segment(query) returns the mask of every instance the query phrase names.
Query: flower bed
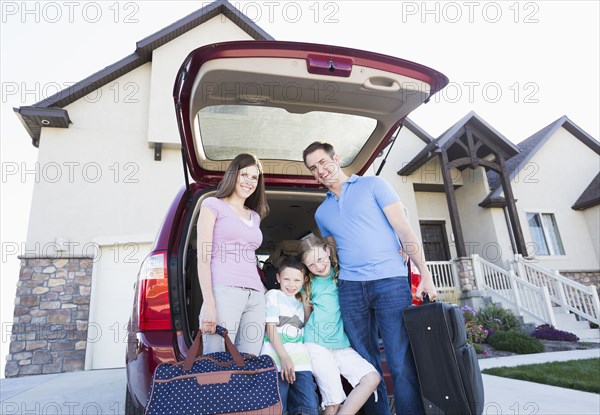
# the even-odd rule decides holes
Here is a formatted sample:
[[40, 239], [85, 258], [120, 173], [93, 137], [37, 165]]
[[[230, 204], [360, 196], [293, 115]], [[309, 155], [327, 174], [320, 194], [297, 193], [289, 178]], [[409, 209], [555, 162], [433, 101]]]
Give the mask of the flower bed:
[[516, 332], [525, 333], [538, 340], [542, 343], [544, 352], [548, 352], [572, 350], [580, 350], [600, 348], [600, 343], [585, 343], [579, 342], [577, 336], [572, 333], [559, 330], [549, 325], [541, 325], [537, 327], [531, 324], [523, 324], [521, 318], [516, 316], [510, 311], [493, 304], [477, 309], [467, 306], [461, 306], [467, 332], [467, 341], [475, 347], [479, 359], [515, 355], [516, 353], [504, 350], [499, 350], [488, 344], [488, 339], [496, 332]]

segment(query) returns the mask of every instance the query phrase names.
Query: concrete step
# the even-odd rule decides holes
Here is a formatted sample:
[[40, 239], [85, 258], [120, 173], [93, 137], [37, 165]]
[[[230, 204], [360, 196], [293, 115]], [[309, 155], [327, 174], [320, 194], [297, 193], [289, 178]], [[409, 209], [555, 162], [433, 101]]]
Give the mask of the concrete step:
[[561, 306], [553, 306], [552, 309], [554, 311], [555, 315], [564, 314], [571, 314], [567, 309]]
[[576, 322], [578, 321], [574, 315], [570, 313], [569, 314], [565, 314], [559, 313], [560, 314], [555, 314], [555, 320], [557, 324], [568, 324], [572, 322]]
[[560, 330], [569, 332], [573, 333], [578, 330], [586, 330], [590, 329], [590, 327], [588, 323], [580, 321], [572, 323], [571, 323], [567, 325], [561, 325], [557, 324], [555, 327]]
[[590, 328], [586, 329], [581, 329], [570, 331], [572, 333], [579, 337], [580, 341], [587, 342], [592, 342], [599, 343], [600, 341], [600, 329], [593, 329]]
[[573, 314], [567, 314], [569, 315], [562, 314], [558, 314], [560, 315], [555, 315], [556, 327], [561, 330], [570, 331], [580, 329], [590, 329], [589, 322], [585, 321], [581, 321], [577, 320]]

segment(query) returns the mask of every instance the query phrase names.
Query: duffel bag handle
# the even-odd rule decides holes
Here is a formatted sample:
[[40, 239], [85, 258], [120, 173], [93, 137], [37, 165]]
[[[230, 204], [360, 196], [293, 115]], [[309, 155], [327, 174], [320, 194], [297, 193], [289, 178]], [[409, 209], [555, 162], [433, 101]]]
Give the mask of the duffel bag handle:
[[[227, 331], [224, 327], [217, 325], [216, 328], [216, 333], [224, 338], [226, 351], [230, 353], [236, 365], [240, 367], [246, 366], [244, 360], [240, 353], [230, 339]], [[191, 370], [193, 365], [194, 359], [199, 355], [203, 355], [202, 331], [199, 330], [193, 343], [189, 350], [185, 360], [184, 361], [183, 369], [187, 371]]]

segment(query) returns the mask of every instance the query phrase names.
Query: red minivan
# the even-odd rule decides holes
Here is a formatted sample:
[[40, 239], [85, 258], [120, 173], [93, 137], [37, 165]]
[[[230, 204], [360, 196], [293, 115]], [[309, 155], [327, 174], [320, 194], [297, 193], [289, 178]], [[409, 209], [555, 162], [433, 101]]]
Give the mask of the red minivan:
[[263, 165], [270, 214], [260, 224], [265, 239], [257, 252], [258, 260], [289, 251], [294, 242], [312, 232], [318, 232], [314, 219], [314, 212], [325, 196], [325, 189], [318, 186], [302, 161], [302, 149], [315, 140], [331, 142], [340, 156], [346, 174], [364, 174], [373, 161], [390, 142], [406, 116], [447, 84], [448, 80], [443, 74], [419, 64], [380, 54], [334, 46], [276, 41], [237, 41], [203, 46], [190, 53], [183, 63], [175, 79], [174, 100], [182, 147], [185, 184], [175, 197], [160, 229], [152, 251], [141, 265], [129, 327], [126, 360], [127, 375], [126, 414], [141, 414], [146, 403], [152, 374], [158, 363], [184, 360], [198, 327], [198, 316], [202, 301], [196, 262], [196, 226], [201, 200], [213, 194], [230, 161], [240, 152], [250, 152], [258, 156]]

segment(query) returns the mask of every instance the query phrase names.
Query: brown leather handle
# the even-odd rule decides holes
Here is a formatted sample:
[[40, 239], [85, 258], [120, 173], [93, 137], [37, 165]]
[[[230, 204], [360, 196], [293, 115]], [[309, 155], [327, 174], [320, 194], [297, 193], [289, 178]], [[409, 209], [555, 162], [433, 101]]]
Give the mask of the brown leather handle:
[[[189, 350], [185, 360], [184, 361], [183, 369], [187, 371], [191, 370], [196, 357], [203, 354], [202, 331], [199, 330], [193, 343]], [[236, 365], [240, 367], [246, 366], [243, 358], [235, 346], [229, 338], [227, 330], [221, 326], [217, 325], [216, 333], [224, 338], [226, 351], [230, 353]]]

